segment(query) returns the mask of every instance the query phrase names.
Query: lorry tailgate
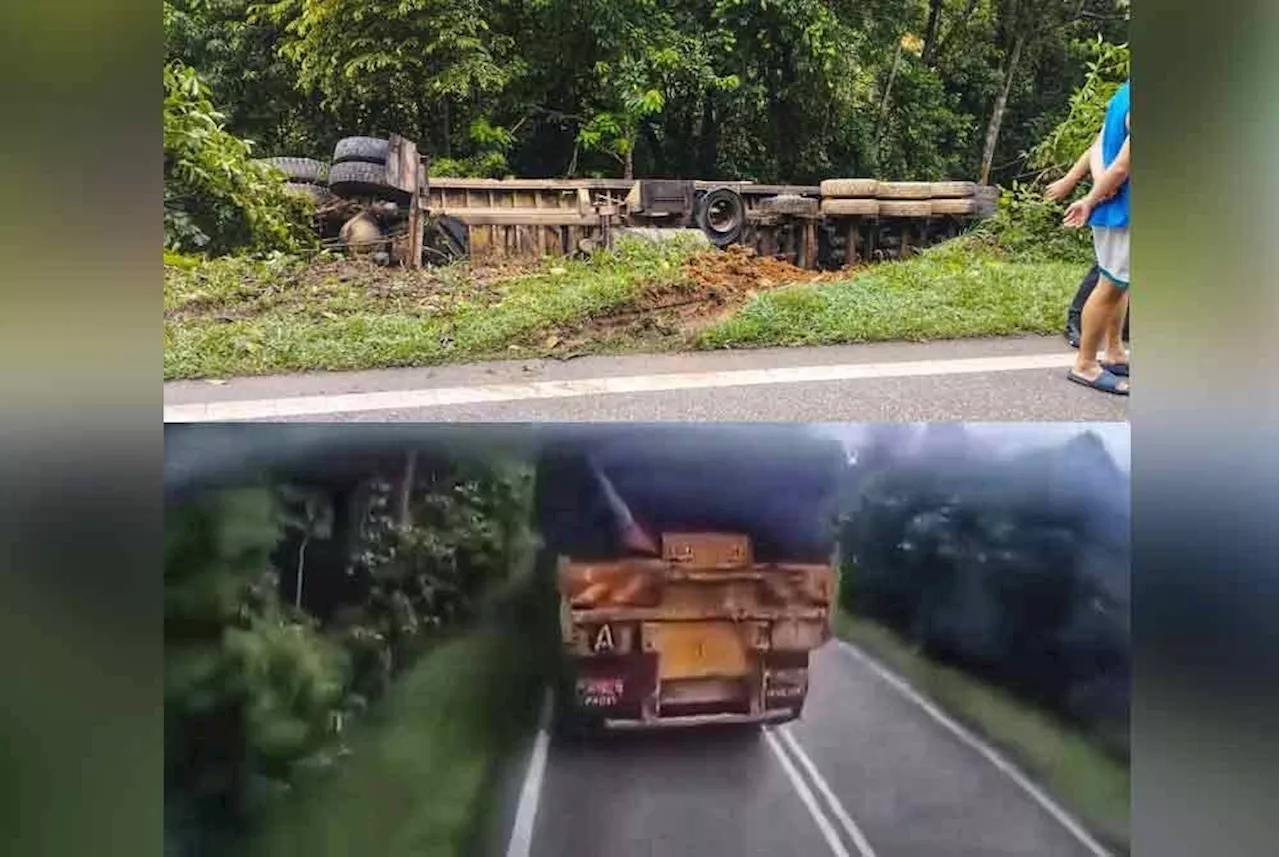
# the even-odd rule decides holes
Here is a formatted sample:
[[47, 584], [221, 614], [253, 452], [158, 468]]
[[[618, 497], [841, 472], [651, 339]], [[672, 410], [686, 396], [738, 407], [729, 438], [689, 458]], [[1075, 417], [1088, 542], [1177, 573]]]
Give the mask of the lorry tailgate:
[[660, 680], [678, 679], [731, 678], [748, 675], [749, 661], [741, 629], [731, 622], [646, 622], [643, 627], [644, 648], [658, 654], [658, 676]]

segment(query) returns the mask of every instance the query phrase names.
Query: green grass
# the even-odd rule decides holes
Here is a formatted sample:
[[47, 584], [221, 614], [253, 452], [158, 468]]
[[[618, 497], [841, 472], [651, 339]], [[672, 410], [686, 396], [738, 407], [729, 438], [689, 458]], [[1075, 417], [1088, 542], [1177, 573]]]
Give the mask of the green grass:
[[324, 274], [324, 267], [310, 268], [298, 261], [263, 262], [220, 258], [194, 268], [168, 265], [165, 280], [165, 379], [200, 378], [311, 370], [335, 370], [433, 364], [520, 355], [539, 333], [581, 322], [627, 303], [645, 285], [676, 279], [689, 246], [632, 245], [615, 254], [600, 254], [589, 260], [560, 260], [524, 274], [486, 283], [471, 281], [466, 267], [456, 266], [419, 274], [364, 267], [362, 275]]
[[630, 305], [646, 288], [679, 282], [690, 247], [636, 244], [586, 260], [558, 260], [512, 276], [485, 279], [461, 265], [423, 272], [390, 271], [369, 265], [305, 264], [296, 260], [258, 261], [230, 258], [197, 263], [176, 257], [167, 260], [164, 295], [165, 379], [191, 379], [316, 370], [351, 370], [557, 354], [561, 333], [573, 340], [573, 354], [680, 348], [707, 349], [1057, 333], [1064, 311], [1086, 265], [1060, 261], [1017, 261], [974, 236], [965, 236], [905, 261], [877, 265], [833, 282], [785, 287], [759, 294], [724, 319], [702, 329], [651, 334], [636, 328], [593, 328], [590, 321]]
[[701, 333], [699, 347], [715, 348], [811, 345], [893, 340], [927, 340], [1022, 334], [1050, 334], [1061, 330], [1065, 309], [1087, 265], [1064, 262], [1012, 262], [978, 243], [962, 239], [930, 249], [916, 258], [878, 265], [852, 275], [849, 279], [817, 285], [785, 288], [758, 295], [733, 316]]
[[841, 611], [836, 620], [837, 635], [859, 646], [905, 679], [917, 690], [1002, 750], [1014, 763], [1039, 782], [1109, 847], [1127, 854], [1130, 840], [1130, 772], [1128, 767], [1103, 751], [1095, 741], [1062, 721], [960, 671], [930, 661], [893, 632], [872, 621]]
[[427, 857], [474, 853], [501, 760], [512, 753], [532, 727], [543, 676], [526, 638], [516, 632], [480, 631], [443, 643], [415, 664], [352, 730], [347, 743], [352, 752], [327, 771], [314, 774], [273, 807], [245, 850], [251, 855], [348, 854]]

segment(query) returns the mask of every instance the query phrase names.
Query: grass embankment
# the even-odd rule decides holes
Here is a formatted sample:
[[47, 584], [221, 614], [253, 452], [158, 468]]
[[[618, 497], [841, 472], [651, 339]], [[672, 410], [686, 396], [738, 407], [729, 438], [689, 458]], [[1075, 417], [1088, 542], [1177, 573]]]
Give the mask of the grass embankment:
[[1001, 690], [964, 673], [929, 660], [890, 630], [872, 621], [841, 611], [835, 624], [838, 636], [859, 646], [909, 682], [917, 690], [1004, 752], [1008, 758], [1040, 783], [1109, 847], [1128, 854], [1130, 838], [1130, 771], [1126, 765], [1104, 752], [1098, 744], [1079, 730]]
[[679, 265], [689, 250], [682, 248], [637, 247], [616, 255], [603, 254], [590, 260], [563, 260], [530, 268], [511, 267], [474, 270], [465, 263], [421, 272], [392, 271], [372, 265], [338, 261], [305, 263], [286, 259], [274, 263], [221, 258], [188, 266], [167, 265], [165, 279], [165, 378], [195, 378], [309, 370], [344, 370], [443, 363], [527, 355], [538, 350], [538, 334], [591, 319], [625, 304], [647, 285], [663, 284], [679, 277]]
[[1067, 262], [1017, 261], [967, 236], [908, 260], [819, 275], [770, 260], [744, 260], [739, 253], [693, 252], [690, 246], [634, 245], [587, 260], [556, 260], [529, 266], [474, 268], [465, 264], [417, 272], [395, 271], [350, 261], [270, 262], [229, 259], [165, 266], [165, 379], [202, 378], [312, 370], [348, 370], [523, 357], [566, 357], [586, 353], [939, 339], [1056, 332], [1084, 265]]
[[962, 238], [934, 248], [911, 259], [872, 266], [844, 279], [819, 285], [784, 288], [759, 295], [736, 314], [701, 334], [702, 347], [750, 347], [811, 345], [894, 340], [929, 340], [1058, 332], [1073, 291], [1087, 265], [1064, 262], [1029, 262], [1009, 260], [980, 243]]
[[513, 631], [483, 630], [442, 643], [414, 665], [352, 730], [347, 743], [352, 752], [331, 770], [302, 783], [273, 809], [248, 844], [247, 853], [261, 857], [300, 854], [359, 854], [424, 857], [474, 853], [482, 835], [502, 759], [512, 754], [533, 726], [544, 677], [527, 637]]

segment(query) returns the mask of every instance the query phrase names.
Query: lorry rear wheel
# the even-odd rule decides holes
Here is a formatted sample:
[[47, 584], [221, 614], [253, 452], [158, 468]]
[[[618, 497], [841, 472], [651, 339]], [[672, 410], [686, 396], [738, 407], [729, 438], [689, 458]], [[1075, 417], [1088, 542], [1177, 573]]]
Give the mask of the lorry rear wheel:
[[585, 740], [598, 731], [601, 725], [599, 717], [583, 711], [574, 700], [571, 687], [564, 683], [557, 690], [554, 696], [550, 731], [553, 737], [562, 742], [573, 742]]
[[746, 207], [741, 195], [731, 188], [721, 186], [710, 190], [699, 199], [695, 206], [694, 217], [697, 225], [717, 248], [723, 248], [739, 240], [745, 227], [746, 217]]
[[264, 159], [260, 162], [267, 164], [284, 173], [287, 179], [293, 182], [298, 182], [322, 185], [326, 183], [327, 165], [319, 160], [297, 157], [276, 157]]
[[385, 164], [387, 160], [389, 151], [389, 143], [388, 139], [360, 136], [355, 136], [340, 139], [335, 146], [333, 157], [333, 164], [356, 162], [378, 164]]

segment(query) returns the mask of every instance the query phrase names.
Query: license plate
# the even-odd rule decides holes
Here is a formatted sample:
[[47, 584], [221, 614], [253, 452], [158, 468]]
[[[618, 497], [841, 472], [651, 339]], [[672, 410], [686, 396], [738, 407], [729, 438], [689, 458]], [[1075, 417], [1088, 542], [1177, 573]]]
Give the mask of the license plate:
[[766, 673], [766, 685], [765, 692], [766, 698], [773, 699], [803, 697], [807, 690], [807, 670], [801, 669], [781, 669]]
[[584, 706], [597, 707], [615, 707], [621, 702], [624, 686], [623, 680], [619, 678], [589, 678], [577, 680], [577, 691], [580, 701]]

